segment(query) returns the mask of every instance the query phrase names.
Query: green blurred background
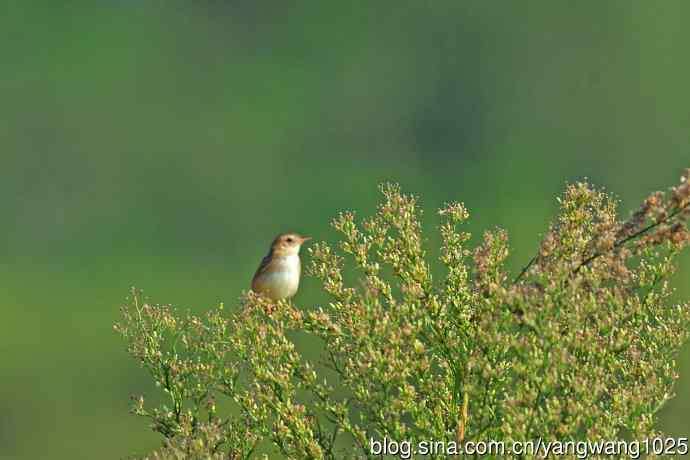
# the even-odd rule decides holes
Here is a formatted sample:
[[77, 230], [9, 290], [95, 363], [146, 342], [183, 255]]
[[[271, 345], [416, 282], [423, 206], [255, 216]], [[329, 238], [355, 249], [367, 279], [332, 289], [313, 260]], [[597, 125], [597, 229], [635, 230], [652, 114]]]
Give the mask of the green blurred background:
[[[689, 1], [371, 2], [196, 1], [186, 2], [114, 0], [97, 2], [5, 2], [0, 15], [0, 381], [0, 459], [53, 459], [120, 458], [149, 451], [161, 441], [142, 420], [127, 413], [130, 394], [156, 394], [147, 376], [127, 354], [112, 325], [131, 285], [141, 286], [152, 299], [200, 312], [222, 301], [234, 306], [274, 234], [289, 228], [333, 242], [329, 221], [339, 210], [352, 209], [368, 215], [378, 199], [377, 183], [392, 179], [423, 199], [430, 248], [436, 240], [433, 211], [447, 200], [463, 200], [474, 214], [468, 228], [476, 234], [495, 225], [509, 229], [514, 247], [511, 262], [513, 270], [527, 262], [556, 208], [555, 197], [568, 181], [586, 178], [618, 195], [625, 216], [650, 192], [676, 183], [683, 168], [690, 166]], [[674, 435], [690, 435], [690, 348], [681, 355], [678, 397], [662, 411], [661, 428]], [[675, 278], [679, 298], [690, 298], [690, 258], [686, 255]], [[318, 297], [318, 283], [306, 278], [299, 301], [306, 305]]]

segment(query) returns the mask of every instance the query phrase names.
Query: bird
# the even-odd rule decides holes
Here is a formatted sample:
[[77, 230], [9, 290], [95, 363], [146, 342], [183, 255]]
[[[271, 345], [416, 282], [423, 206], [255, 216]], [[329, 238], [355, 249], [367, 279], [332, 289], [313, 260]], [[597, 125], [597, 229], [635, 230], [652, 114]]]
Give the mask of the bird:
[[297, 292], [299, 286], [301, 266], [299, 252], [303, 243], [312, 238], [291, 232], [280, 234], [274, 238], [268, 253], [262, 260], [252, 280], [251, 287], [252, 291], [265, 296], [274, 301], [292, 298]]

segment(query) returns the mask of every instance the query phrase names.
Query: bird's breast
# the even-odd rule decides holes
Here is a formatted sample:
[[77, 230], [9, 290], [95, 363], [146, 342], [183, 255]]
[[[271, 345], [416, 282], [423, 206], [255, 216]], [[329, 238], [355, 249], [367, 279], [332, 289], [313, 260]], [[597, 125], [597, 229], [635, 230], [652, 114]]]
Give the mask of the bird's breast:
[[299, 286], [300, 274], [300, 265], [299, 256], [294, 256], [280, 257], [272, 260], [269, 268], [262, 273], [256, 281], [257, 287], [272, 298], [277, 299], [289, 298], [295, 295]]

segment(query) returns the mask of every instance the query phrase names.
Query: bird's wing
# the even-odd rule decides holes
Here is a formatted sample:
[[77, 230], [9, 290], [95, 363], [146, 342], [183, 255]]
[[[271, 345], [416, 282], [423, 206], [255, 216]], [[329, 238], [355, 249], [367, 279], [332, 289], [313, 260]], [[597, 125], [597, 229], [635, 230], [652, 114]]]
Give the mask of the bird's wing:
[[266, 271], [268, 267], [271, 260], [271, 254], [269, 253], [268, 255], [263, 258], [260, 264], [253, 277], [252, 281], [252, 285], [254, 288], [254, 285], [258, 277]]

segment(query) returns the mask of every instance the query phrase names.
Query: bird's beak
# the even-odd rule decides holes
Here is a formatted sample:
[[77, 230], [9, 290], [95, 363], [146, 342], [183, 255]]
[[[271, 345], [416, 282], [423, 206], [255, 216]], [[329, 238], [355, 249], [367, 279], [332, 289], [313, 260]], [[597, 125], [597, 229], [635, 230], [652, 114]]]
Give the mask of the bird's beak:
[[303, 243], [312, 239], [312, 237], [302, 237], [302, 243]]

